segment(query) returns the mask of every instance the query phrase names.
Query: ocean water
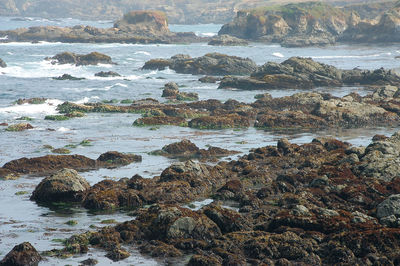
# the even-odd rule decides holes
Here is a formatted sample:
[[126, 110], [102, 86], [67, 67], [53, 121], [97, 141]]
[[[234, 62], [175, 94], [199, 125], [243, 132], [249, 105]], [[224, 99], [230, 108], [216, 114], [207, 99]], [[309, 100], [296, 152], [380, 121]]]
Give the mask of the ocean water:
[[[140, 116], [135, 114], [89, 114], [85, 117], [56, 122], [44, 120], [45, 115], [57, 114], [56, 105], [66, 101], [81, 103], [115, 99], [129, 99], [136, 100], [150, 97], [162, 101], [160, 88], [167, 82], [173, 81], [182, 86], [181, 90], [187, 92], [197, 92], [201, 99], [217, 99], [223, 101], [230, 99], [253, 103], [255, 95], [264, 91], [219, 90], [216, 84], [202, 84], [197, 80], [202, 76], [178, 74], [171, 70], [157, 71], [140, 70], [146, 61], [153, 58], [168, 58], [178, 53], [188, 54], [195, 57], [211, 52], [216, 52], [251, 58], [260, 65], [268, 61], [281, 62], [292, 56], [311, 57], [318, 61], [346, 69], [358, 68], [373, 69], [382, 67], [396, 69], [400, 68], [400, 60], [395, 58], [400, 52], [399, 46], [350, 46], [344, 45], [321, 48], [283, 48], [278, 45], [252, 43], [246, 47], [212, 47], [205, 43], [170, 45], [98, 44], [28, 43], [0, 43], [0, 57], [8, 64], [7, 68], [0, 69], [0, 123], [18, 123], [17, 118], [24, 116], [32, 118], [34, 129], [22, 132], [7, 132], [0, 126], [0, 165], [14, 159], [25, 157], [36, 157], [51, 153], [42, 146], [47, 145], [59, 148], [72, 144], [78, 144], [83, 140], [90, 140], [91, 146], [77, 146], [71, 154], [81, 154], [94, 159], [106, 151], [132, 152], [143, 156], [143, 162], [133, 164], [117, 169], [102, 169], [81, 174], [92, 184], [110, 178], [132, 177], [136, 173], [149, 178], [159, 174], [175, 160], [148, 155], [148, 152], [161, 148], [167, 144], [187, 138], [202, 148], [211, 145], [240, 151], [245, 154], [252, 148], [268, 145], [275, 145], [279, 138], [286, 137], [296, 143], [306, 143], [319, 136], [332, 136], [349, 142], [355, 145], [368, 145], [375, 134], [391, 135], [398, 128], [338, 129], [326, 131], [273, 132], [253, 129], [199, 130], [170, 126], [161, 127], [157, 130], [132, 127], [132, 123]], [[120, 212], [109, 214], [94, 214], [80, 208], [66, 209], [50, 209], [36, 204], [28, 199], [30, 194], [43, 177], [23, 177], [14, 181], [0, 181], [0, 259], [15, 245], [28, 240], [41, 252], [61, 245], [53, 240], [67, 237], [90, 229], [90, 225], [103, 226], [101, 220], [112, 218], [121, 221], [133, 219], [128, 213]], [[65, 51], [79, 53], [100, 52], [111, 56], [116, 65], [83, 66], [63, 65], [59, 67], [43, 59]], [[113, 24], [108, 21], [90, 22], [73, 19], [51, 20], [36, 18], [20, 18], [0, 17], [0, 30], [42, 25], [70, 26], [77, 24], [88, 24], [98, 27], [108, 27]], [[86, 255], [63, 260], [51, 259], [40, 265], [76, 264], [89, 256], [100, 260], [100, 265], [111, 264], [158, 265], [164, 262], [142, 256], [134, 247], [126, 247], [134, 254], [123, 262], [115, 263], [104, 257], [104, 251], [93, 249]], [[171, 25], [172, 31], [193, 31], [200, 36], [214, 36], [222, 25]], [[364, 96], [371, 91], [358, 87], [340, 88], [319, 88], [315, 90], [342, 96], [354, 91]], [[14, 105], [18, 98], [44, 97], [50, 100], [38, 105]], [[79, 81], [59, 81], [51, 79], [65, 73], [87, 79]], [[117, 78], [98, 78], [93, 75], [98, 72], [111, 70], [123, 75]], [[271, 90], [272, 97], [291, 95], [302, 90]], [[69, 220], [78, 220], [78, 225], [72, 227], [65, 224]], [[210, 201], [196, 202], [198, 208]], [[14, 193], [22, 191], [27, 193], [21, 196]], [[235, 155], [225, 160], [236, 159]]]

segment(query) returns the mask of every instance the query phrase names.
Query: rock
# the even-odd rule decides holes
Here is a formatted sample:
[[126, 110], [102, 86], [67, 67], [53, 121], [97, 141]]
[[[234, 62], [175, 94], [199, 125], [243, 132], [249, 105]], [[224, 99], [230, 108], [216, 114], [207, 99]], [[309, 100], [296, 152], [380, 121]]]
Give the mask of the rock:
[[120, 29], [121, 31], [128, 32], [132, 34], [145, 35], [161, 35], [169, 32], [167, 17], [164, 12], [158, 11], [131, 11], [123, 16], [123, 18], [114, 24], [114, 28]]
[[236, 18], [230, 23], [223, 25], [218, 34], [220, 35], [227, 34], [248, 40], [260, 40], [272, 42], [277, 42], [289, 47], [333, 44], [335, 40], [347, 27], [347, 22], [350, 15], [339, 9], [325, 3], [313, 2], [303, 3], [289, 4], [280, 6], [268, 7], [238, 12]]
[[249, 119], [247, 117], [236, 114], [227, 114], [229, 115], [221, 116], [205, 116], [197, 118], [192, 119], [188, 124], [190, 128], [207, 129], [217, 129], [232, 128], [249, 127], [250, 123]]
[[6, 174], [14, 173], [15, 174], [24, 174], [39, 175], [52, 174], [64, 168], [69, 168], [78, 171], [84, 171], [97, 169], [103, 167], [110, 168], [128, 164], [134, 162], [141, 161], [141, 156], [130, 154], [124, 154], [117, 152], [108, 152], [99, 156], [98, 160], [94, 160], [81, 155], [48, 155], [40, 157], [28, 158], [24, 158], [13, 160], [4, 164], [2, 168], [0, 168], [0, 177], [2, 177], [2, 171]]
[[87, 259], [79, 262], [83, 265], [93, 266], [97, 264], [98, 264], [98, 260], [91, 258]]
[[19, 124], [14, 124], [9, 126], [4, 130], [8, 131], [17, 132], [26, 130], [35, 128], [30, 124], [28, 123], [17, 123]]
[[[0, 36], [7, 36], [6, 42], [10, 42], [14, 41], [21, 42], [25, 41], [33, 42], [46, 41], [50, 42], [87, 43], [144, 43], [180, 43], [205, 41], [202, 37], [197, 36], [191, 32], [179, 32], [177, 33], [169, 31], [166, 16], [162, 11], [133, 11], [128, 13], [121, 19], [115, 22], [113, 27], [109, 28], [98, 28], [90, 26], [79, 25], [71, 27], [43, 26], [36, 26], [28, 28], [21, 28], [12, 30], [0, 31]], [[137, 9], [143, 9], [143, 6], [137, 6]], [[119, 12], [118, 16], [122, 15]]]
[[46, 203], [61, 202], [82, 202], [84, 194], [90, 187], [89, 183], [83, 178], [74, 170], [70, 169], [64, 169], [42, 180], [32, 193], [31, 200], [38, 202]]
[[377, 218], [381, 219], [389, 216], [393, 215], [397, 218], [399, 218], [400, 216], [400, 194], [395, 194], [397, 195], [391, 195], [377, 206]]
[[310, 58], [292, 57], [281, 63], [269, 62], [260, 67], [248, 77], [224, 77], [220, 83], [219, 88], [235, 88], [247, 90], [262, 89], [279, 89], [283, 88], [292, 89], [308, 89], [321, 86], [341, 86], [344, 84], [353, 85], [357, 84], [370, 85], [380, 85], [389, 84], [395, 86], [400, 85], [400, 77], [392, 71], [383, 69], [378, 69], [373, 71], [356, 69], [352, 70], [340, 70], [333, 66], [320, 63], [315, 61]]
[[163, 92], [162, 97], [166, 97], [170, 99], [174, 99], [182, 101], [191, 101], [198, 100], [198, 94], [196, 93], [192, 93], [180, 92], [177, 84], [173, 82], [171, 82], [164, 85], [164, 88]]
[[0, 57], [0, 68], [6, 68], [7, 66], [7, 65]]
[[357, 24], [347, 28], [339, 38], [339, 41], [345, 42], [356, 43], [396, 43], [400, 42], [400, 39], [397, 33], [397, 28], [400, 22], [400, 6], [398, 3], [393, 6], [377, 18], [379, 18], [378, 24], [374, 21], [364, 21], [357, 23]]
[[248, 45], [248, 42], [245, 40], [241, 39], [228, 35], [223, 34], [225, 35], [220, 35], [213, 38], [208, 42], [208, 45], [219, 46], [244, 46]]
[[115, 151], [110, 151], [100, 155], [97, 160], [97, 162], [105, 166], [114, 167], [117, 165], [126, 165], [130, 164], [134, 162], [141, 162], [142, 160], [142, 156], [133, 154], [125, 154]]
[[155, 116], [153, 117], [148, 117], [138, 118], [138, 119], [134, 121], [133, 126], [142, 126], [161, 125], [167, 125], [186, 126], [187, 124], [186, 119], [182, 117], [178, 117], [160, 116]]
[[74, 77], [68, 74], [64, 74], [61, 76], [52, 78], [55, 80], [82, 80], [86, 78], [80, 78]]
[[250, 226], [247, 220], [240, 214], [232, 210], [227, 209], [213, 204], [206, 206], [202, 208], [202, 212], [209, 218], [217, 224], [223, 234], [238, 231], [245, 231], [250, 230]]
[[85, 55], [77, 54], [69, 52], [65, 52], [58, 54], [50, 58], [46, 58], [47, 60], [51, 60], [52, 64], [73, 64], [77, 66], [93, 65], [104, 64], [114, 64], [109, 56], [97, 52], [93, 52]]
[[190, 258], [190, 259], [187, 265], [190, 266], [209, 266], [213, 265], [217, 266], [222, 265], [221, 261], [215, 258], [210, 256], [194, 255]]
[[198, 80], [202, 83], [217, 83], [215, 82], [220, 81], [220, 78], [215, 77], [211, 76], [205, 76], [203, 77]]
[[121, 75], [116, 72], [111, 71], [107, 71], [107, 72], [102, 71], [94, 74], [96, 75], [94, 76], [99, 77], [121, 77]]
[[130, 255], [130, 253], [124, 249], [116, 247], [114, 248], [106, 254], [106, 257], [110, 259], [115, 262], [128, 258]]
[[168, 59], [154, 59], [147, 61], [143, 67], [143, 69], [155, 69], [162, 70], [168, 67], [178, 73], [201, 75], [244, 75], [249, 74], [256, 70], [257, 66], [253, 61], [247, 58], [243, 58], [216, 53], [210, 53], [194, 59], [187, 55], [176, 55]]
[[32, 245], [28, 242], [25, 242], [15, 246], [0, 262], [0, 265], [9, 266], [7, 265], [24, 266], [34, 266], [38, 265], [42, 258], [40, 255]]
[[16, 101], [16, 102], [18, 105], [27, 104], [42, 104], [46, 102], [47, 98], [37, 98], [21, 99], [21, 98]]

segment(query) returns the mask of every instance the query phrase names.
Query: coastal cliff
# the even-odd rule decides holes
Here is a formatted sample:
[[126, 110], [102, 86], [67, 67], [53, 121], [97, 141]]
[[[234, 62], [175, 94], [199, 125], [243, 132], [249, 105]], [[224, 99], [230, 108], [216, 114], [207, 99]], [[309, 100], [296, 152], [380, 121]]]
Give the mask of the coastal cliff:
[[3, 42], [16, 41], [26, 41], [35, 42], [39, 41], [58, 42], [66, 42], [73, 43], [77, 42], [88, 43], [95, 43], [104, 42], [109, 43], [113, 42], [126, 43], [165, 43], [188, 42], [193, 42], [202, 40], [193, 33], [174, 33], [169, 30], [166, 14], [160, 11], [132, 11], [124, 15], [122, 19], [115, 22], [114, 27], [105, 29], [88, 26], [79, 25], [72, 27], [42, 26], [38, 27], [22, 28], [6, 31], [0, 31], [0, 36], [8, 36]]

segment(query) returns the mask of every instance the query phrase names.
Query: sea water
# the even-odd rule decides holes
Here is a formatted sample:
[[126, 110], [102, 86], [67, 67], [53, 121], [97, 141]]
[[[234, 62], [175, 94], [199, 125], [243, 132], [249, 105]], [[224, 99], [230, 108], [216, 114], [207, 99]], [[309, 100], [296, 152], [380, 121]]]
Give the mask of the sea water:
[[[21, 132], [8, 132], [0, 127], [0, 166], [13, 159], [43, 156], [51, 152], [43, 146], [48, 145], [57, 148], [73, 145], [72, 154], [80, 154], [95, 159], [102, 153], [113, 150], [143, 155], [143, 161], [116, 169], [102, 169], [81, 174], [92, 184], [108, 178], [117, 179], [138, 174], [148, 178], [158, 175], [175, 160], [147, 154], [154, 150], [161, 149], [164, 145], [184, 139], [189, 139], [202, 149], [209, 145], [240, 151], [239, 156], [254, 148], [267, 145], [275, 145], [278, 139], [284, 137], [295, 143], [306, 143], [319, 136], [330, 136], [358, 145], [368, 145], [374, 134], [392, 135], [398, 128], [340, 129], [286, 132], [258, 130], [254, 128], [243, 129], [201, 130], [171, 126], [163, 126], [154, 131], [144, 127], [133, 127], [132, 123], [141, 116], [136, 114], [89, 114], [83, 118], [77, 118], [66, 121], [53, 121], [43, 120], [46, 115], [57, 114], [56, 106], [65, 101], [82, 103], [116, 99], [121, 100], [126, 99], [137, 100], [150, 97], [165, 102], [161, 97], [163, 84], [173, 81], [181, 85], [180, 91], [198, 93], [201, 100], [216, 99], [223, 101], [233, 99], [249, 103], [255, 101], [254, 96], [265, 91], [248, 91], [217, 89], [218, 84], [204, 84], [197, 81], [201, 76], [176, 73], [172, 70], [154, 71], [140, 69], [146, 61], [155, 58], [168, 58], [178, 53], [185, 54], [195, 57], [214, 52], [250, 58], [260, 65], [269, 61], [281, 62], [292, 56], [310, 57], [315, 60], [345, 69], [361, 68], [366, 69], [388, 68], [395, 69], [400, 68], [400, 60], [394, 58], [400, 54], [398, 46], [355, 46], [343, 45], [327, 47], [293, 48], [284, 48], [278, 45], [254, 43], [241, 47], [213, 47], [205, 43], [148, 45], [130, 44], [72, 44], [39, 42], [41, 43], [0, 43], [0, 57], [8, 64], [7, 68], [0, 69], [0, 123], [17, 123], [19, 117], [29, 116], [34, 129]], [[62, 247], [57, 240], [89, 230], [91, 225], [102, 226], [101, 220], [113, 218], [119, 222], [134, 219], [128, 213], [94, 214], [82, 208], [68, 208], [50, 209], [39, 205], [29, 200], [30, 194], [43, 177], [23, 177], [14, 181], [0, 181], [0, 258], [9, 252], [13, 246], [27, 240], [40, 251]], [[116, 65], [81, 66], [67, 65], [54, 65], [44, 59], [65, 51], [84, 54], [96, 51], [111, 56]], [[122, 262], [114, 263], [106, 258], [104, 250], [90, 249], [88, 254], [63, 260], [52, 258], [40, 264], [46, 265], [73, 264], [90, 257], [100, 260], [100, 264], [131, 264], [156, 265], [164, 262], [142, 256], [134, 247], [126, 247], [133, 255]], [[99, 27], [109, 27], [113, 24], [108, 21], [87, 22], [74, 19], [49, 20], [38, 18], [20, 18], [0, 17], [0, 30], [43, 25], [70, 26], [81, 24]], [[221, 25], [210, 24], [206, 25], [171, 25], [171, 31], [192, 31], [201, 36], [215, 36]], [[344, 96], [354, 91], [362, 95], [370, 93], [367, 89], [356, 87], [339, 88], [317, 88], [316, 91], [328, 92], [336, 96]], [[41, 105], [28, 104], [18, 105], [14, 103], [18, 98], [44, 97], [50, 99]], [[303, 90], [268, 90], [274, 98], [295, 94]], [[123, 77], [103, 78], [95, 77], [94, 74], [101, 71], [116, 71]], [[51, 79], [64, 74], [86, 78], [79, 81], [60, 81]], [[207, 200], [195, 202], [197, 209], [211, 201]], [[65, 224], [68, 220], [77, 220], [78, 224], [72, 227]], [[84, 140], [89, 140], [92, 145], [77, 145]], [[224, 160], [234, 159], [238, 156], [232, 156]]]

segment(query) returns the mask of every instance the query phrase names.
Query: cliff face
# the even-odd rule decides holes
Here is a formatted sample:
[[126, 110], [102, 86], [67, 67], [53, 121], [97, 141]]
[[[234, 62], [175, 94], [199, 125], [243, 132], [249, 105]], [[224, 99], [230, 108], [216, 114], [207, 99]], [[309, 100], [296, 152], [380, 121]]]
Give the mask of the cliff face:
[[388, 11], [381, 15], [379, 20], [367, 21], [361, 22], [356, 25], [349, 27], [342, 35], [339, 39], [339, 41], [347, 42], [366, 43], [391, 43], [400, 42], [400, 2], [394, 7], [389, 9]]
[[275, 6], [239, 12], [233, 22], [224, 25], [219, 32], [220, 35], [225, 34], [232, 35], [243, 39], [262, 40], [282, 43], [283, 45], [290, 46], [321, 45], [334, 43], [336, 37], [342, 33], [347, 27], [350, 18], [350, 14], [343, 11], [330, 5], [319, 2], [310, 2], [298, 4], [290, 4], [282, 6]]

